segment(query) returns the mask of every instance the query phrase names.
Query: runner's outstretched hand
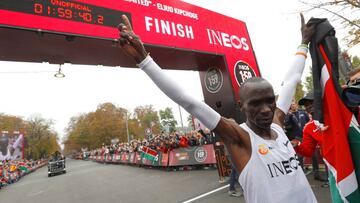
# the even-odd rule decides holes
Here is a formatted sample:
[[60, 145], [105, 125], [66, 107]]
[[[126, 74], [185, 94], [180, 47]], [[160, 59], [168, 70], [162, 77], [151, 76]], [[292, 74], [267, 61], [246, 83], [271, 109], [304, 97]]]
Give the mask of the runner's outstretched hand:
[[118, 26], [119, 32], [120, 30], [119, 37], [119, 41], [121, 46], [124, 53], [132, 58], [138, 63], [139, 63], [145, 59], [147, 55], [147, 53], [140, 38], [133, 32], [132, 27], [126, 15], [122, 15], [122, 19], [124, 23], [120, 23]]
[[307, 45], [310, 41], [315, 32], [316, 24], [306, 23], [305, 25], [305, 20], [303, 15], [304, 14], [300, 13], [301, 23], [302, 42], [300, 43]]

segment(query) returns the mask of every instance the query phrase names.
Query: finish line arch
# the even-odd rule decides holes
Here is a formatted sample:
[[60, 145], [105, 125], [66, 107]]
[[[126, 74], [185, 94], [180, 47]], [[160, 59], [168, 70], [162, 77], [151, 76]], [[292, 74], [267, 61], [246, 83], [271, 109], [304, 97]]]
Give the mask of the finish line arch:
[[223, 116], [233, 118], [238, 122], [243, 122], [244, 118], [236, 104], [239, 87], [246, 78], [260, 75], [254, 52], [245, 23], [241, 21], [177, 0], [120, 0], [116, 1], [104, 0], [3, 0], [0, 3], [0, 60], [11, 61], [36, 62], [47, 62], [55, 64], [71, 63], [76, 64], [133, 67], [135, 63], [122, 53], [116, 40], [118, 36], [117, 26], [121, 21], [121, 15], [126, 14], [132, 23], [134, 32], [141, 36], [146, 48], [161, 67], [165, 69], [188, 70], [195, 70], [199, 71], [200, 78], [205, 101], [209, 105]]

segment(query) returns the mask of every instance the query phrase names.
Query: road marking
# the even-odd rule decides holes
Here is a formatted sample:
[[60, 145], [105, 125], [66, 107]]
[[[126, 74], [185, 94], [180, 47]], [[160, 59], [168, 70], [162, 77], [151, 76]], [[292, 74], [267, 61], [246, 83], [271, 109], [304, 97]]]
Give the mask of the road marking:
[[42, 182], [43, 181], [47, 181], [47, 179], [43, 178], [44, 179], [31, 180], [27, 180], [27, 182], [24, 182], [20, 184], [12, 184], [11, 187], [14, 188], [25, 186], [31, 184], [29, 185], [36, 183]]
[[31, 193], [26, 196], [30, 196], [29, 197], [38, 195], [44, 192], [45, 191], [38, 191], [40, 192], [32, 193]]
[[78, 168], [87, 166], [94, 165], [91, 163], [86, 163], [82, 164], [73, 166], [71, 166], [72, 170], [74, 168]]
[[229, 187], [229, 184], [226, 185], [221, 187], [208, 192], [198, 196], [186, 201], [182, 202], [183, 203], [189, 203], [201, 198], [202, 198], [216, 192]]

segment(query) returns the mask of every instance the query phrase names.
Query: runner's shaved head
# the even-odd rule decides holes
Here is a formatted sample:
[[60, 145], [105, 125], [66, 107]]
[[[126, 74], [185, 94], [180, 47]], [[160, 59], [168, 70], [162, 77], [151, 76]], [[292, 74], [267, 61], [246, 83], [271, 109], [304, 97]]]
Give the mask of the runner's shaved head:
[[249, 94], [255, 93], [253, 91], [259, 88], [264, 88], [264, 87], [268, 88], [270, 87], [273, 92], [272, 86], [268, 81], [262, 78], [258, 77], [253, 77], [248, 79], [240, 86], [239, 93], [239, 97], [241, 102], [243, 102], [248, 98]]

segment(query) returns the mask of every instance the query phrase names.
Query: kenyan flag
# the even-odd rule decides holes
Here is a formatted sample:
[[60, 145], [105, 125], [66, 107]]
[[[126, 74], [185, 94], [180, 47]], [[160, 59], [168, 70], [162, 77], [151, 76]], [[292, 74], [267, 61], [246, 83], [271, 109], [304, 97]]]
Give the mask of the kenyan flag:
[[142, 152], [141, 150], [142, 156], [142, 157], [150, 161], [157, 161], [158, 159], [158, 155], [157, 151], [154, 150], [150, 148], [146, 147], [142, 147]]
[[29, 170], [25, 165], [24, 163], [19, 163], [19, 169], [26, 172], [27, 174], [29, 171]]
[[314, 92], [314, 107], [315, 111], [314, 119], [324, 123], [325, 126], [329, 126], [329, 129], [323, 132], [323, 140], [322, 149], [324, 160], [329, 169], [329, 180], [332, 199], [333, 203], [344, 202], [360, 203], [360, 192], [358, 184], [360, 180], [360, 132], [357, 121], [354, 116], [344, 104], [340, 96], [341, 89], [338, 83], [337, 52], [338, 54], [337, 42], [333, 28], [326, 20], [324, 23], [317, 25], [317, 32], [311, 44], [311, 54], [313, 62]]

